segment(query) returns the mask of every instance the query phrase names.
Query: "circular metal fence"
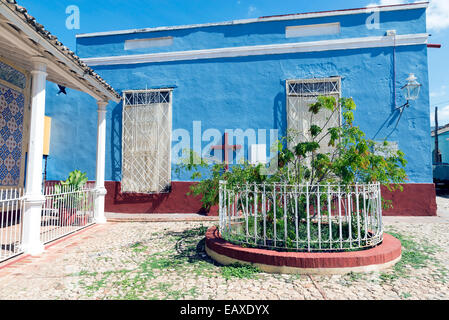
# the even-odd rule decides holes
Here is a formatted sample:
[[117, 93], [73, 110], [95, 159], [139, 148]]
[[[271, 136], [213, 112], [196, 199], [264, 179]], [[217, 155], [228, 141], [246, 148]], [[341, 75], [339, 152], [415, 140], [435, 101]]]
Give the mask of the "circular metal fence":
[[233, 188], [228, 187], [225, 181], [221, 181], [219, 189], [219, 228], [221, 236], [227, 241], [244, 246], [277, 250], [306, 251], [310, 252], [315, 251], [344, 251], [359, 250], [372, 247], [382, 242], [383, 233], [380, 183], [347, 185], [325, 185], [249, 184]]

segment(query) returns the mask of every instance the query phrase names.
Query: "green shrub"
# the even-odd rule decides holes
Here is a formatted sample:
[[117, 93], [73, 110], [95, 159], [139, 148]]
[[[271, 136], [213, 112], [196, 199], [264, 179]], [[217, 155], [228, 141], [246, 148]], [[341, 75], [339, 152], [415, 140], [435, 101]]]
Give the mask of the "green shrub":
[[[191, 179], [203, 178], [196, 184], [192, 185], [190, 194], [201, 195], [204, 208], [208, 209], [219, 202], [219, 181], [226, 181], [228, 190], [247, 184], [275, 183], [320, 185], [328, 183], [332, 184], [349, 185], [357, 183], [364, 183], [379, 182], [390, 190], [402, 189], [401, 185], [407, 178], [405, 168], [407, 162], [402, 151], [391, 152], [387, 157], [374, 153], [376, 143], [372, 140], [366, 139], [365, 134], [359, 127], [354, 125], [354, 116], [353, 111], [357, 108], [352, 98], [342, 98], [338, 101], [333, 97], [325, 97], [321, 96], [316, 103], [310, 105], [311, 118], [310, 137], [309, 141], [302, 141], [289, 148], [287, 146], [298, 138], [299, 133], [291, 130], [274, 144], [271, 149], [277, 150], [277, 154], [271, 161], [278, 161], [278, 169], [274, 174], [264, 175], [262, 169], [266, 168], [261, 164], [254, 166], [245, 161], [240, 164], [231, 166], [229, 171], [225, 171], [225, 165], [221, 163], [212, 164], [196, 155], [193, 150], [185, 150], [185, 157], [177, 169], [178, 173], [183, 170], [191, 172]], [[313, 122], [316, 115], [325, 110], [332, 111], [331, 117], [341, 110], [342, 118], [342, 125], [335, 127], [330, 127], [328, 122], [322, 128]], [[329, 140], [328, 145], [333, 147], [332, 152], [320, 153], [320, 142], [325, 139]], [[383, 147], [387, 147], [389, 143], [384, 140]], [[209, 176], [202, 177], [205, 170]], [[388, 206], [389, 202], [384, 202], [384, 206]]]

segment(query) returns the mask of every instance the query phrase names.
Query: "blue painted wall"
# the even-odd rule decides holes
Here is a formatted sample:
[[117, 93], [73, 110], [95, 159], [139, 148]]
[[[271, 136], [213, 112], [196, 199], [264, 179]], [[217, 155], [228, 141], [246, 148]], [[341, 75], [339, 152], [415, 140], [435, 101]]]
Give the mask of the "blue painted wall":
[[[414, 73], [423, 85], [419, 99], [406, 109], [395, 131], [398, 113], [395, 108], [393, 85], [393, 48], [380, 48], [228, 58], [129, 65], [101, 66], [94, 69], [118, 91], [156, 87], [175, 86], [173, 93], [173, 129], [184, 128], [193, 136], [192, 121], [201, 121], [203, 131], [213, 127], [223, 132], [227, 129], [279, 129], [281, 135], [286, 133], [286, 103], [285, 80], [337, 76], [342, 76], [342, 96], [353, 97], [357, 105], [356, 122], [369, 138], [381, 141], [387, 137], [389, 141], [397, 141], [400, 149], [405, 152], [408, 161], [407, 172], [411, 183], [432, 183], [429, 107], [427, 49], [425, 45], [396, 47], [396, 85], [397, 89], [396, 106], [405, 103], [399, 88], [404, 84], [409, 73]], [[320, 40], [337, 36], [328, 36], [285, 39], [285, 26], [340, 21], [342, 25], [341, 37], [358, 37], [374, 35], [384, 35], [386, 30], [396, 29], [399, 34], [425, 33], [425, 10], [408, 10], [381, 14], [381, 30], [368, 30], [365, 26], [366, 14], [306, 20], [259, 23], [244, 25], [202, 28], [145, 34], [78, 39], [78, 53], [81, 57], [108, 56], [149, 52], [173, 51], [286, 42]], [[49, 83], [47, 98], [47, 115], [53, 116], [51, 150], [48, 166], [48, 179], [63, 179], [72, 169], [79, 169], [87, 172], [90, 179], [95, 178], [96, 106], [94, 99], [70, 89], [67, 96], [57, 94], [56, 85]], [[106, 180], [121, 181], [121, 129], [122, 105], [112, 103], [108, 106], [107, 119]], [[169, 35], [174, 36], [174, 45], [168, 48], [152, 48], [128, 52], [123, 50], [124, 39], [160, 37]], [[172, 180], [178, 181], [190, 180], [187, 174], [176, 175], [173, 167]]]
[[65, 180], [69, 172], [76, 169], [86, 172], [89, 179], [95, 180], [97, 124], [97, 107], [96, 100], [86, 94], [66, 88], [68, 95], [61, 94], [57, 95], [59, 90], [57, 85], [47, 81], [46, 102], [46, 115], [52, 117], [50, 143], [50, 154], [47, 161], [47, 180]]
[[[449, 164], [449, 132], [445, 132], [438, 135], [439, 150], [440, 150], [442, 157], [442, 163]], [[431, 141], [432, 155], [435, 149], [435, 137], [431, 136]], [[434, 162], [434, 159], [431, 160]]]
[[[365, 23], [370, 14], [359, 14], [307, 19], [259, 22], [255, 23], [193, 28], [176, 30], [136, 33], [121, 35], [80, 38], [77, 39], [77, 54], [81, 57], [85, 58], [107, 56], [114, 56], [175, 51], [194, 50], [240, 46], [248, 46], [270, 44], [288, 43], [302, 41], [313, 41], [346, 38], [354, 38], [372, 36], [384, 36], [387, 30], [396, 30], [398, 35], [403, 34], [426, 33], [426, 17], [424, 8], [415, 10], [384, 12], [379, 14], [380, 29], [368, 29]], [[285, 38], [285, 27], [294, 26], [340, 22], [341, 28], [341, 33], [336, 35], [326, 35], [292, 38]], [[156, 47], [133, 50], [124, 50], [124, 40], [155, 38], [173, 36], [173, 42], [172, 46]]]

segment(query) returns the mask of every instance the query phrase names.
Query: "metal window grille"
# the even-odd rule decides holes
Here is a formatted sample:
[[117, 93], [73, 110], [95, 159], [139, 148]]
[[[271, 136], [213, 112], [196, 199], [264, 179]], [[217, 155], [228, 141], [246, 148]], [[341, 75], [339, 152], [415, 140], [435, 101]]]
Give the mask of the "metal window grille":
[[[332, 78], [309, 79], [303, 80], [290, 80], [286, 81], [287, 97], [287, 122], [288, 130], [294, 133], [294, 139], [289, 143], [289, 148], [303, 141], [310, 141], [310, 138], [311, 114], [308, 110], [311, 104], [316, 103], [319, 96], [333, 96], [338, 100], [341, 95], [341, 78], [336, 77]], [[327, 123], [327, 127], [334, 127], [340, 125], [340, 111], [336, 112], [332, 115], [332, 112], [328, 110], [323, 110], [318, 114], [314, 116], [313, 123], [321, 127]], [[332, 147], [328, 147], [329, 139], [324, 138], [320, 144], [320, 152], [327, 153], [332, 151]]]
[[165, 192], [169, 190], [171, 179], [171, 137], [172, 123], [171, 108], [172, 92], [169, 88], [165, 90], [141, 90], [124, 92], [122, 143], [122, 192], [149, 193]]
[[0, 190], [0, 205], [1, 209], [0, 222], [0, 262], [15, 256], [23, 252], [21, 248], [22, 238], [22, 214], [24, 210], [24, 194], [23, 189], [10, 188], [12, 189], [4, 189]]

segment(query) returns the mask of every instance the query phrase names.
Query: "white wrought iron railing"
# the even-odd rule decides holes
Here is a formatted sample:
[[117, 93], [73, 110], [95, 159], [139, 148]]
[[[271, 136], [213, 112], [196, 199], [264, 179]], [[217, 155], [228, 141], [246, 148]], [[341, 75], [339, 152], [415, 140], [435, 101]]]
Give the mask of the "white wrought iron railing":
[[76, 188], [72, 186], [53, 185], [45, 187], [44, 191], [45, 201], [43, 205], [41, 217], [41, 239], [42, 243], [47, 243], [74, 232], [87, 226], [93, 224], [94, 220], [95, 190], [92, 188]]
[[339, 185], [325, 185], [249, 184], [232, 188], [228, 187], [225, 181], [221, 181], [219, 187], [219, 227], [221, 236], [226, 240], [241, 245], [279, 250], [306, 251], [336, 251], [355, 250], [372, 247], [382, 242], [383, 237], [381, 191], [379, 183], [367, 184], [359, 184], [347, 186]]
[[21, 217], [24, 210], [24, 193], [23, 189], [12, 188], [10, 189], [4, 189], [0, 190], [0, 205], [1, 209], [0, 224], [0, 243], [1, 247], [0, 254], [0, 262], [13, 257], [23, 252], [21, 248], [22, 230]]

